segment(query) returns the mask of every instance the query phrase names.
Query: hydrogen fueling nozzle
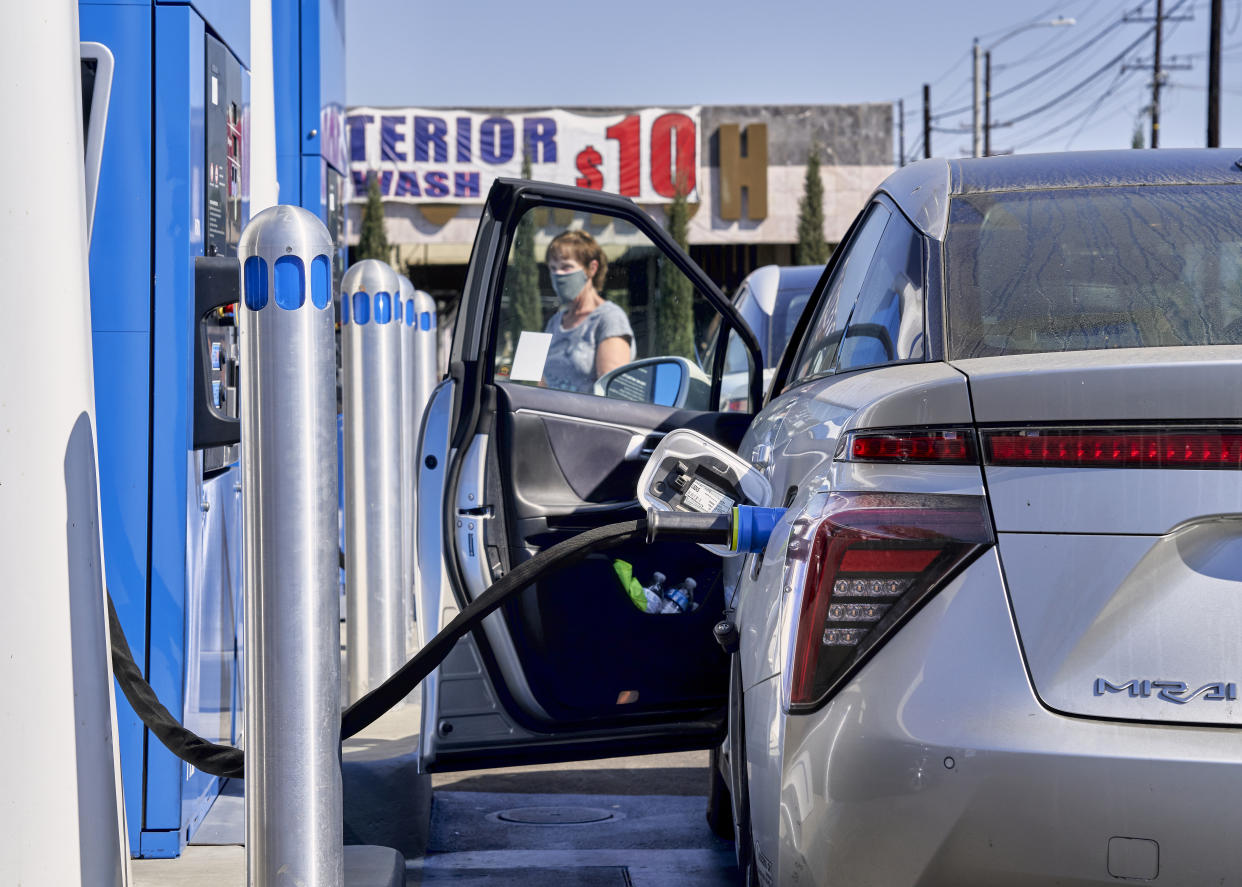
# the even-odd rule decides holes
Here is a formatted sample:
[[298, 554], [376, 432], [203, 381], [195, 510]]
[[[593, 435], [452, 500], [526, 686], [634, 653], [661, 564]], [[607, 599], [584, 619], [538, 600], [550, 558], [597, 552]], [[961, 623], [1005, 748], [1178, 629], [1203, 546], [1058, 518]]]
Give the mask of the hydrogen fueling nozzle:
[[696, 543], [722, 546], [733, 552], [758, 552], [764, 549], [776, 524], [786, 509], [741, 505], [734, 507], [727, 512], [707, 512], [665, 511], [652, 507], [647, 510], [647, 543], [678, 539]]
[[724, 446], [696, 432], [686, 429], [677, 429], [665, 435], [650, 457], [639, 479], [637, 494], [640, 503], [648, 508], [647, 541], [676, 539], [695, 542], [721, 556], [762, 550], [785, 509], [767, 507], [772, 497], [769, 482], [756, 467]]
[[[693, 539], [708, 550], [722, 556], [753, 549], [746, 546], [761, 544], [751, 539], [757, 532], [765, 539], [775, 521], [749, 513], [765, 511], [772, 498], [771, 488], [766, 478], [754, 465], [719, 443], [688, 429], [677, 429], [666, 434], [652, 453], [639, 479], [636, 498], [658, 518], [649, 518], [649, 526], [665, 538]], [[710, 541], [699, 537], [704, 533], [711, 537]]]

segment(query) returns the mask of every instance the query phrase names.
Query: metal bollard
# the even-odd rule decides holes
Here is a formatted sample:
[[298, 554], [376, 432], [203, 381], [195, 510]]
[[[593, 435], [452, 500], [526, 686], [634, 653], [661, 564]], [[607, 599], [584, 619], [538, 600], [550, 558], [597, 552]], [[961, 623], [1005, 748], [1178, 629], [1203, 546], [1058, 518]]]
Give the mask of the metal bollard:
[[418, 587], [417, 532], [417, 505], [418, 447], [423, 415], [439, 376], [437, 353], [436, 311], [434, 300], [426, 292], [416, 289], [407, 278], [401, 277], [402, 291], [407, 301], [404, 321], [406, 334], [403, 352], [403, 409], [406, 413], [404, 423], [409, 439], [409, 451], [402, 463], [410, 472], [406, 485], [409, 497], [408, 515], [410, 523], [408, 534], [411, 568], [412, 615], [421, 643], [426, 643], [423, 627], [427, 622]]
[[413, 600], [416, 572], [415, 531], [416, 471], [414, 466], [417, 444], [417, 427], [415, 423], [415, 369], [414, 342], [416, 318], [413, 283], [403, 275], [399, 277], [401, 300], [401, 435], [402, 495], [402, 587], [407, 605], [406, 629], [408, 634], [414, 629], [415, 611]]
[[342, 279], [341, 312], [344, 418], [347, 646], [349, 700], [355, 701], [388, 677], [406, 660], [406, 595], [402, 588], [402, 498], [401, 409], [400, 405], [401, 337], [395, 310], [400, 291], [399, 277], [387, 264], [377, 260], [362, 260], [349, 268]]
[[423, 413], [433, 391], [441, 377], [438, 358], [438, 343], [437, 314], [435, 302], [429, 294], [420, 290], [415, 290], [414, 298], [417, 330], [415, 336], [416, 385], [414, 389], [416, 408], [414, 428], [416, 435], [421, 427]]
[[335, 343], [331, 268], [332, 240], [317, 216], [296, 206], [275, 206], [260, 213], [244, 228], [239, 245], [244, 295], [240, 313], [242, 462], [245, 545], [245, 784], [247, 879], [252, 887], [283, 884], [335, 887], [344, 880], [340, 732], [340, 675], [337, 540]]
[[423, 414], [437, 380], [438, 370], [436, 356], [435, 305], [429, 294], [416, 289], [408, 277], [400, 276], [403, 307], [402, 390], [403, 537], [403, 572], [408, 602], [412, 602], [407, 622], [422, 630], [417, 624], [418, 578], [417, 553], [417, 509], [418, 443]]

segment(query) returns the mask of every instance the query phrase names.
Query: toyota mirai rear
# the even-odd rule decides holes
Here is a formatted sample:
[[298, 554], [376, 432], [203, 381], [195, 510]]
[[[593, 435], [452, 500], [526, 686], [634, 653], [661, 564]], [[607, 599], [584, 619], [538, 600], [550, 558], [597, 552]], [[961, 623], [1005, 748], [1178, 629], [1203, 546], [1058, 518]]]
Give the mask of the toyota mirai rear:
[[1134, 151], [923, 162], [897, 171], [881, 187], [844, 239], [786, 349], [768, 402], [748, 431], [739, 452], [763, 472], [785, 514], [763, 553], [732, 560], [734, 621], [740, 633], [721, 770], [732, 793], [739, 857], [751, 883], [847, 885], [1095, 885], [1127, 880], [1186, 885], [1237, 883], [1242, 867], [1242, 707], [1242, 197], [1242, 159], [1222, 151]]

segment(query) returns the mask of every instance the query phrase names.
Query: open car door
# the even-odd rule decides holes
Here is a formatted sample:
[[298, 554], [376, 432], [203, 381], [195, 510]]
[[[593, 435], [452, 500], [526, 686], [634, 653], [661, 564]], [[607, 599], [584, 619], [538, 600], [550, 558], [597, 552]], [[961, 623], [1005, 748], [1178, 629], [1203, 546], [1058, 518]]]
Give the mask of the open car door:
[[[449, 375], [431, 397], [421, 438], [418, 481], [419, 627], [424, 641], [503, 574], [545, 548], [592, 527], [643, 516], [635, 497], [638, 475], [659, 439], [671, 429], [690, 428], [735, 449], [752, 416], [719, 410], [726, 346], [740, 343], [750, 358], [749, 404], [760, 404], [758, 342], [725, 296], [650, 217], [627, 199], [573, 187], [504, 179], [493, 185], [483, 211], [453, 336]], [[635, 542], [589, 556], [520, 593], [461, 642], [423, 686], [422, 761], [427, 768], [439, 770], [708, 747], [723, 738], [729, 662], [711, 632], [725, 609], [721, 559], [693, 544]], [[553, 254], [594, 249], [604, 258], [580, 262], [603, 302], [582, 324], [599, 320], [598, 338], [567, 336], [546, 263]], [[686, 612], [647, 613], [639, 586], [649, 586], [660, 572], [668, 589], [694, 587]], [[630, 362], [599, 375], [599, 340], [628, 347]], [[553, 239], [566, 230], [589, 233], [569, 238], [577, 247]]]

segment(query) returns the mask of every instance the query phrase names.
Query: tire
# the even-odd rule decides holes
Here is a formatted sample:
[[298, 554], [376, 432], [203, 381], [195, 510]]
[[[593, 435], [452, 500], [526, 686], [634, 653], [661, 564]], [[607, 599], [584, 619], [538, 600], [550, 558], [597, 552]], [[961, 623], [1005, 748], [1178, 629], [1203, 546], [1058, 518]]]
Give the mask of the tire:
[[714, 747], [710, 753], [708, 802], [706, 816], [707, 821], [713, 833], [723, 839], [732, 840], [734, 836], [734, 828], [731, 797], [728, 784], [723, 774], [721, 766], [722, 755], [719, 747]]
[[734, 654], [731, 675], [728, 731], [730, 747], [729, 762], [729, 784], [732, 788], [732, 803], [730, 813], [732, 820], [736, 855], [741, 881], [747, 887], [761, 887], [755, 862], [755, 854], [750, 819], [749, 789], [747, 780], [744, 713], [741, 685], [740, 658]]

